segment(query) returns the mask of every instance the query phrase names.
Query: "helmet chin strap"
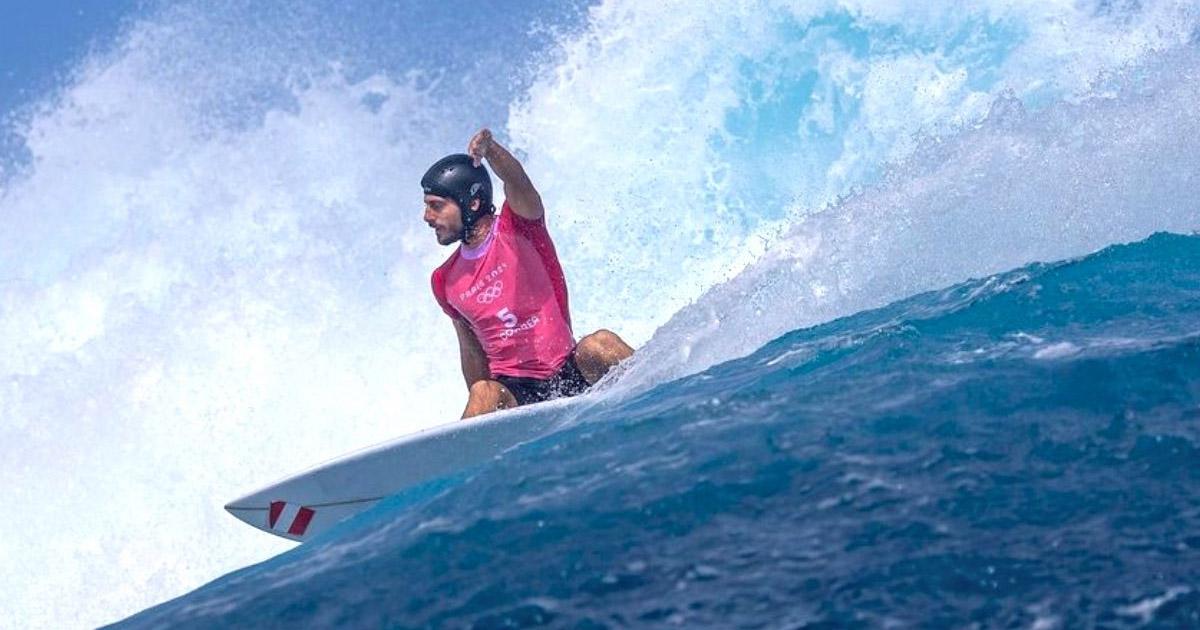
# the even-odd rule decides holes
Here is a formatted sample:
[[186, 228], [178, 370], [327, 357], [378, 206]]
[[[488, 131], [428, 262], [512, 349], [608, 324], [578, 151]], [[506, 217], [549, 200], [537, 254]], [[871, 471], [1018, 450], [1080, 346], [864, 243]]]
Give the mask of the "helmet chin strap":
[[[468, 210], [462, 214], [462, 229], [459, 235], [459, 239], [464, 245], [468, 244], [468, 238], [481, 214], [476, 211]], [[460, 207], [470, 207], [464, 206], [460, 203]]]
[[[468, 237], [478, 221], [484, 216], [495, 212], [495, 207], [491, 206], [488, 211], [484, 212], [481, 199], [481, 206], [479, 210], [469, 211], [462, 213], [462, 221], [463, 227], [460, 232], [458, 240], [462, 242], [464, 245], [468, 244]], [[470, 203], [465, 204], [460, 201], [460, 208], [466, 207], [470, 208]]]
[[[463, 229], [459, 239], [465, 244], [467, 244], [467, 238], [476, 223], [483, 213], [483, 204], [482, 199], [478, 199], [477, 195], [483, 186], [479, 183], [475, 183], [469, 189], [465, 198], [459, 200], [460, 209], [464, 209], [462, 216]], [[471, 209], [472, 204], [475, 200], [479, 200], [480, 206], [478, 210]]]

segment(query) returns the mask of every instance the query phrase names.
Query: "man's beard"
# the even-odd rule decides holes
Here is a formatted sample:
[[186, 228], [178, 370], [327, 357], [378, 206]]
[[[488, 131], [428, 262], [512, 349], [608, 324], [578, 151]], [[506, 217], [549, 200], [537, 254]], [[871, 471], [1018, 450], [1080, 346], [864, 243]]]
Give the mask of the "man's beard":
[[444, 235], [438, 234], [437, 239], [440, 245], [446, 246], [447, 245], [451, 245], [460, 240], [460, 236], [458, 234], [454, 234]]

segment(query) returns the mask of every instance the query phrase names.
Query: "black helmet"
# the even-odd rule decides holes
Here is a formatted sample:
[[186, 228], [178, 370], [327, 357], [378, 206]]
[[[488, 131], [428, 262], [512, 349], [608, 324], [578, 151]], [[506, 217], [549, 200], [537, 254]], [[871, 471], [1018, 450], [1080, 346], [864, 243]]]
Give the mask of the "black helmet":
[[[431, 166], [422, 178], [421, 183], [424, 193], [452, 199], [459, 205], [462, 216], [463, 230], [458, 237], [464, 241], [478, 219], [487, 214], [491, 214], [495, 210], [492, 200], [492, 185], [487, 169], [481, 165], [475, 166], [473, 159], [466, 154], [452, 154], [441, 159]], [[480, 199], [479, 210], [471, 211], [471, 204], [474, 199]]]

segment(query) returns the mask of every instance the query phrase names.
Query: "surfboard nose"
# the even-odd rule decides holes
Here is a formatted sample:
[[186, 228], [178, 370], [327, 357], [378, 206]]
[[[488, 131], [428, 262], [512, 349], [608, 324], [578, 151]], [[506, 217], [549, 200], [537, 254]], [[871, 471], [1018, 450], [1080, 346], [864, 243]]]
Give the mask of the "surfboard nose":
[[237, 519], [260, 530], [271, 532], [268, 522], [269, 505], [259, 496], [262, 492], [255, 492], [225, 504], [224, 509]]
[[[316, 507], [280, 500], [269, 501], [265, 504], [256, 498], [262, 493], [257, 493], [244, 499], [232, 502], [224, 506], [227, 511], [240, 520], [258, 529], [297, 541], [303, 541], [313, 533], [316, 518], [321, 510]], [[364, 506], [343, 506], [342, 511], [335, 508], [322, 510], [330, 513], [325, 516], [334, 516], [336, 521], [362, 509]], [[322, 518], [322, 527], [329, 525], [326, 518]]]
[[266, 507], [257, 507], [238, 505], [234, 502], [226, 505], [224, 509], [232, 515], [242, 521], [259, 529], [268, 529], [266, 526], [266, 514], [268, 510]]

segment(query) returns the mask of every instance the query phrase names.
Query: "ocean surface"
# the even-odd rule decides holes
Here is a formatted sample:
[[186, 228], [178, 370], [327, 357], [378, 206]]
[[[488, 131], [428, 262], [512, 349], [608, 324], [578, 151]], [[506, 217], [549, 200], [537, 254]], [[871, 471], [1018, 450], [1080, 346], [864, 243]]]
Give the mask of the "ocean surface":
[[[1193, 0], [912, 2], [861, 0], [717, 0], [705, 4], [635, 0], [445, 3], [423, 0], [136, 0], [49, 30], [14, 12], [3, 28], [47, 34], [45, 50], [8, 37], [0, 52], [0, 442], [0, 627], [199, 626], [667, 627], [956, 626], [1051, 628], [1196, 625], [1196, 564], [1197, 260], [1200, 202], [1200, 9]], [[221, 509], [230, 500], [324, 460], [459, 417], [465, 398], [453, 329], [429, 293], [429, 272], [449, 255], [420, 220], [420, 174], [484, 125], [518, 154], [541, 193], [569, 287], [576, 335], [611, 328], [638, 349], [619, 377], [560, 410], [561, 428], [428, 497], [399, 496], [302, 548], [244, 525]]]
[[599, 628], [644, 627], [801, 628], [848, 627], [1194, 627], [1200, 624], [1200, 236], [1160, 235], [1078, 259], [1023, 267], [784, 335], [748, 356], [620, 400], [590, 401], [546, 412], [569, 416], [568, 426], [514, 449], [433, 498], [394, 497], [297, 549], [228, 576], [116, 625], [120, 628], [296, 627]]

